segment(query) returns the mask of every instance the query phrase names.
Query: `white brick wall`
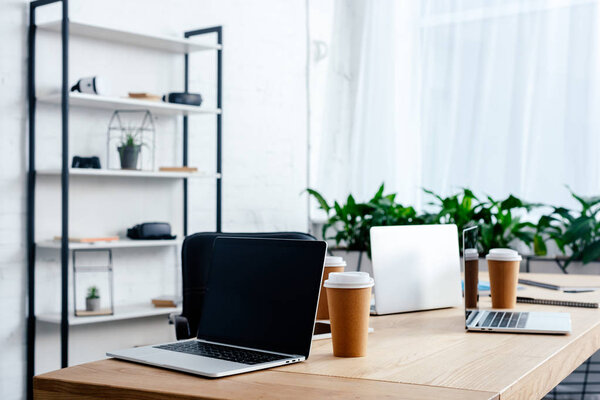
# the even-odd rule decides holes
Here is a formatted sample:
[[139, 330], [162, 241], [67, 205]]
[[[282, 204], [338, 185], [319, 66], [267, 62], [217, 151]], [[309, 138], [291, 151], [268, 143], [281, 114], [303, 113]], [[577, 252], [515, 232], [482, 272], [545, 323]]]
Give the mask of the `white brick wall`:
[[[306, 201], [300, 194], [306, 185], [305, 30], [305, 1], [178, 0], [164, 1], [71, 0], [71, 18], [130, 30], [179, 36], [186, 30], [215, 25], [224, 25], [224, 149], [223, 228], [228, 231], [307, 230]], [[27, 0], [3, 0], [0, 4], [0, 216], [0, 387], [0, 399], [19, 399], [24, 395], [25, 353], [25, 222], [26, 128], [25, 88]], [[152, 181], [128, 182], [74, 180], [72, 184], [72, 232], [104, 234], [122, 232], [125, 227], [141, 220], [167, 219], [179, 234], [181, 229], [179, 184], [158, 184]], [[99, 74], [111, 80], [113, 93], [121, 95], [130, 90], [162, 92], [182, 89], [182, 58], [95, 41], [80, 39], [71, 41], [71, 82], [82, 76]], [[164, 263], [173, 253], [152, 251], [115, 254], [115, 265], [121, 277], [116, 284], [117, 300], [139, 302], [152, 294], [169, 290], [174, 284]], [[110, 112], [74, 110], [71, 119], [72, 154], [103, 154], [104, 135]], [[38, 167], [59, 165], [59, 121], [56, 108], [40, 105], [38, 123]], [[45, 239], [59, 232], [58, 179], [39, 180], [37, 240]], [[190, 155], [192, 163], [205, 170], [214, 169], [214, 117], [196, 117], [191, 120]], [[190, 232], [214, 229], [214, 184], [197, 181], [191, 184]], [[56, 310], [58, 303], [58, 255], [46, 252], [38, 267], [38, 310]], [[53, 89], [59, 82], [58, 42], [56, 35], [41, 33], [39, 38], [38, 90]], [[134, 331], [125, 324], [112, 324], [74, 332], [71, 341], [72, 360], [77, 363], [103, 354], [89, 349], [89, 342], [119, 328], [121, 336]], [[175, 164], [181, 155], [180, 120], [164, 118], [158, 120], [160, 150], [157, 158], [164, 164]], [[207, 106], [214, 104], [214, 59], [209, 55], [193, 55], [192, 88], [203, 93]], [[39, 371], [58, 367], [56, 328], [45, 326], [39, 329], [38, 351]], [[173, 334], [170, 327], [156, 328], [156, 322], [148, 321], [147, 327], [157, 333], [152, 337], [136, 333], [137, 340], [153, 340]], [[135, 323], [135, 332], [143, 332], [145, 324]], [[141, 290], [134, 285], [149, 276]], [[89, 203], [96, 204], [90, 217]]]

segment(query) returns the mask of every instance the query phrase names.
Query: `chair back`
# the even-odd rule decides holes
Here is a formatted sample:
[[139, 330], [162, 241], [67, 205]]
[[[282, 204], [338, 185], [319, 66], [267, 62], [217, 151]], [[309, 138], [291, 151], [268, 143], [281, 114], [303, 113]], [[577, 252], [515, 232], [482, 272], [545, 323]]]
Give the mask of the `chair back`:
[[208, 279], [214, 241], [218, 237], [237, 237], [283, 239], [316, 240], [311, 234], [296, 232], [247, 233], [225, 233], [201, 232], [186, 237], [182, 246], [182, 279], [183, 291], [182, 314], [175, 320], [177, 340], [187, 339], [196, 335]]

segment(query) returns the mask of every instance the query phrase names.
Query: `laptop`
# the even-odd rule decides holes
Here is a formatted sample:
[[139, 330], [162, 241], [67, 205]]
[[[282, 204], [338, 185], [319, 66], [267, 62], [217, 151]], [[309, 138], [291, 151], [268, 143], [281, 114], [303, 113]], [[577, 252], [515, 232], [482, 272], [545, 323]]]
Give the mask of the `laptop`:
[[461, 306], [461, 284], [458, 233], [456, 225], [421, 225], [372, 227], [370, 231], [373, 277], [377, 283], [374, 293], [374, 304], [371, 309], [371, 314], [378, 315]]
[[198, 328], [197, 337], [193, 339], [108, 352], [107, 356], [213, 378], [227, 376], [299, 362], [307, 359], [310, 351], [327, 245], [322, 241], [238, 238], [216, 238], [213, 249], [212, 262]]
[[[467, 309], [465, 305], [465, 327], [467, 331], [503, 332], [506, 333], [530, 333], [553, 334], [567, 334], [571, 332], [571, 319], [569, 313], [553, 312], [535, 312], [478, 308], [472, 309]], [[463, 230], [463, 249], [477, 249], [477, 227], [475, 226]]]

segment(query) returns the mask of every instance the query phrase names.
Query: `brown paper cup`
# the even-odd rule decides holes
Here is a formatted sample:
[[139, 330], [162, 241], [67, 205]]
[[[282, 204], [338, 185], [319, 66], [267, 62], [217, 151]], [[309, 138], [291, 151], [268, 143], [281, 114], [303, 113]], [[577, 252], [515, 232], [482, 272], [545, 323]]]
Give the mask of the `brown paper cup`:
[[487, 259], [490, 283], [492, 302], [492, 308], [506, 309], [516, 307], [516, 296], [518, 281], [518, 276], [520, 265], [520, 261], [509, 261], [493, 260]]
[[371, 287], [353, 289], [343, 288], [333, 288], [326, 288], [332, 335], [333, 351], [334, 356], [341, 357], [359, 357], [366, 356], [367, 352], [368, 328], [370, 311]]
[[328, 308], [327, 291], [323, 286], [324, 282], [329, 278], [329, 274], [333, 272], [343, 272], [345, 268], [344, 266], [325, 266], [324, 269], [319, 300], [318, 304], [317, 315], [317, 320], [327, 320], [330, 318]]
[[478, 266], [479, 259], [465, 259], [464, 264], [464, 288], [465, 308], [470, 309], [477, 308], [478, 304], [478, 275], [479, 271]]

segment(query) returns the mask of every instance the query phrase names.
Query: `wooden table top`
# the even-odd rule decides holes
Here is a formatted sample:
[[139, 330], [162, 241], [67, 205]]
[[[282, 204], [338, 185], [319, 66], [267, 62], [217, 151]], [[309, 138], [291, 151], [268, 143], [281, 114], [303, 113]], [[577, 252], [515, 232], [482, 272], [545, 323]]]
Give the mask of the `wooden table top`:
[[[542, 397], [600, 348], [600, 310], [564, 307], [518, 304], [516, 310], [571, 312], [572, 330], [571, 335], [548, 335], [466, 332], [464, 328], [464, 309], [456, 308], [373, 317], [370, 324], [376, 331], [369, 336], [368, 355], [362, 358], [333, 358], [330, 340], [314, 341], [309, 360], [302, 363], [220, 379], [207, 379], [116, 360], [104, 360], [72, 367], [37, 376], [34, 380], [35, 399], [89, 399], [107, 397], [126, 399], [166, 399], [329, 398], [391, 398], [414, 399], [430, 398], [443, 399], [533, 399]], [[600, 276], [521, 274], [523, 278], [571, 286], [600, 286]], [[543, 298], [600, 302], [600, 292], [569, 294], [526, 286], [518, 295]], [[482, 298], [482, 306], [490, 305], [489, 298]]]

